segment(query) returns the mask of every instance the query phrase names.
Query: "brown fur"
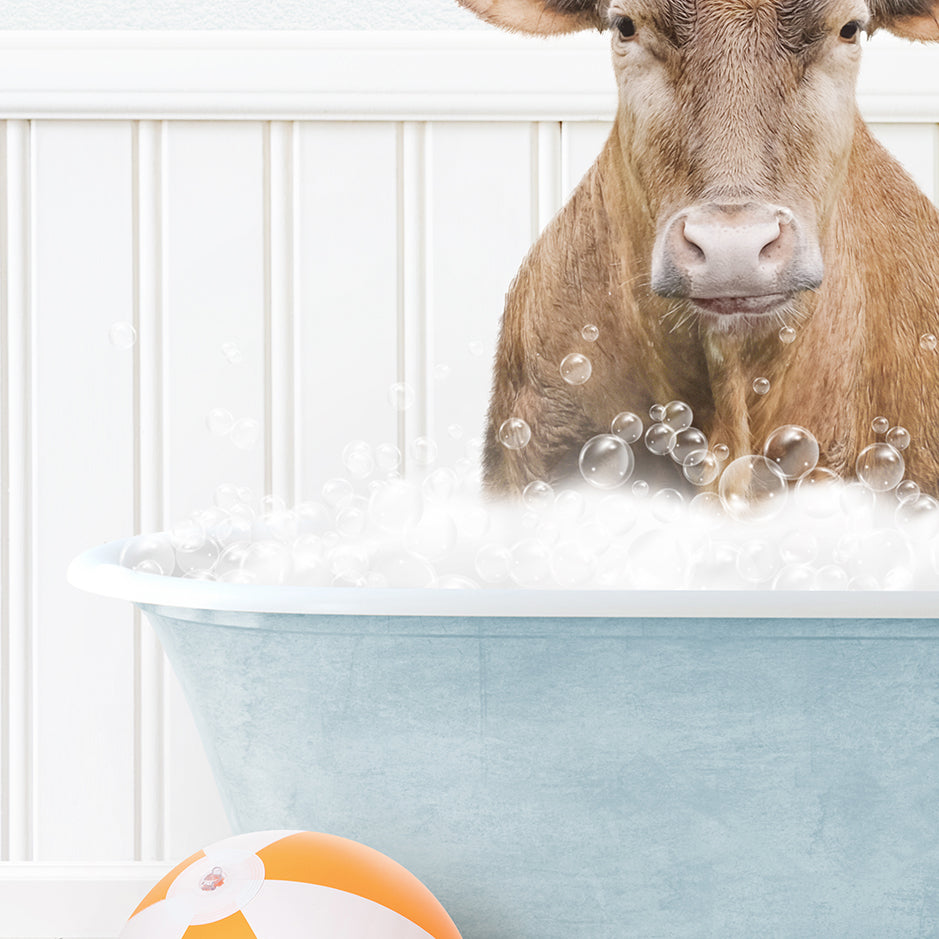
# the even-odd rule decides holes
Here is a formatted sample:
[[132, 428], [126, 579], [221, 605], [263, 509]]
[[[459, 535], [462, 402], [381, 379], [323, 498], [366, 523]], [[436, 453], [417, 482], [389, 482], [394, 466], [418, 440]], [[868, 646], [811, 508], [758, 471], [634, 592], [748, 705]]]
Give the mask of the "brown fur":
[[[939, 352], [923, 352], [918, 337], [939, 331], [939, 214], [891, 156], [874, 140], [858, 114], [844, 125], [842, 145], [778, 103], [761, 99], [773, 85], [799, 87], [799, 59], [790, 78], [784, 69], [759, 79], [734, 63], [711, 63], [705, 83], [720, 72], [720, 87], [752, 101], [748, 122], [755, 136], [737, 141], [744, 156], [722, 171], [720, 160], [733, 146], [714, 147], [714, 127], [732, 137], [742, 125], [729, 102], [705, 87], [702, 106], [691, 94], [685, 108], [711, 111], [696, 141], [666, 127], [654, 132], [675, 135], [654, 141], [668, 159], [649, 165], [631, 143], [650, 134], [622, 102], [616, 125], [601, 155], [570, 200], [532, 248], [508, 293], [496, 362], [484, 460], [486, 485], [494, 492], [517, 492], [533, 479], [556, 480], [572, 471], [580, 447], [592, 434], [608, 432], [611, 419], [622, 409], [646, 415], [652, 403], [687, 400], [712, 445], [726, 443], [733, 457], [760, 450], [768, 432], [784, 423], [807, 426], [820, 441], [823, 464], [850, 477], [858, 451], [876, 439], [869, 422], [880, 414], [910, 430], [913, 443], [906, 453], [907, 475], [927, 491], [939, 495]], [[791, 346], [779, 342], [777, 328], [720, 332], [671, 312], [677, 305], [648, 289], [650, 256], [661, 215], [712, 185], [717, 171], [722, 195], [742, 175], [745, 191], [770, 192], [788, 180], [809, 191], [806, 204], [815, 224], [826, 268], [821, 289], [799, 294], [792, 314], [799, 333]], [[531, 442], [521, 451], [508, 450], [496, 440], [499, 424], [512, 416], [524, 418], [532, 428]], [[589, 357], [594, 373], [583, 386], [570, 386], [559, 376], [559, 362], [572, 351]], [[802, 146], [782, 147], [765, 157], [756, 153], [763, 139], [799, 141], [812, 133], [820, 138], [826, 178], [818, 181], [818, 155]], [[772, 391], [762, 398], [751, 389], [754, 377], [769, 378]], [[754, 16], [782, 0], [753, 0], [748, 16]], [[580, 337], [585, 323], [599, 327], [600, 339], [592, 343]], [[742, 9], [739, 0], [712, 0], [713, 8]], [[871, 13], [886, 23], [890, 17], [882, 8]]]

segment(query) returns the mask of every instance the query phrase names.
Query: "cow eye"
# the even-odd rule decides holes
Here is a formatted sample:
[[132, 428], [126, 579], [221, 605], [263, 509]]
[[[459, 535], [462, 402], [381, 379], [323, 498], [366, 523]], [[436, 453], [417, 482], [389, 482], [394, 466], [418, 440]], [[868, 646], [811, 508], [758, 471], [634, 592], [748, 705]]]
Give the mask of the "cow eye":
[[853, 41], [857, 38], [861, 28], [860, 23], [856, 21], [851, 21], [844, 25], [840, 30], [839, 35], [842, 40], [849, 41]]
[[623, 16], [617, 16], [613, 21], [612, 25], [618, 31], [620, 36], [624, 39], [630, 39], [636, 36], [636, 27], [634, 22], [631, 18]]

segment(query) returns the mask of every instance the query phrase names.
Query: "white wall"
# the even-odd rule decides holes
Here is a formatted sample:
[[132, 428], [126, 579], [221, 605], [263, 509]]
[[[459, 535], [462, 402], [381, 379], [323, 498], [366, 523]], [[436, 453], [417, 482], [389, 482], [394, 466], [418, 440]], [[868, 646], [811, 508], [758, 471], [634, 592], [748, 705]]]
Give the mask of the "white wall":
[[249, 30], [273, 29], [296, 30], [329, 30], [474, 29], [481, 26], [472, 15], [458, 7], [456, 0], [314, 0], [280, 0], [264, 3], [253, 0], [28, 0], [0, 0], [0, 29], [142, 29], [151, 30], [226, 29]]
[[[491, 353], [505, 288], [528, 245], [600, 149], [614, 104], [602, 38], [585, 36], [548, 44], [488, 33], [426, 35], [15, 35], [0, 38], [0, 334], [0, 898], [0, 937], [113, 937], [136, 901], [169, 862], [226, 833], [227, 826], [184, 702], [148, 628], [123, 604], [80, 594], [63, 583], [67, 561], [82, 548], [141, 529], [156, 529], [211, 501], [215, 485], [230, 480], [294, 499], [315, 494], [324, 479], [338, 470], [341, 447], [355, 437], [399, 442], [430, 432], [452, 462], [482, 426]], [[887, 43], [870, 55], [860, 101], [878, 131], [935, 199], [939, 169], [939, 71], [935, 51]], [[260, 441], [247, 451], [208, 431], [204, 420], [213, 406], [260, 421]], [[415, 384], [419, 402], [401, 418], [387, 406], [387, 387], [398, 379]], [[139, 338], [128, 350], [114, 346], [107, 335], [114, 322], [131, 322]], [[230, 364], [221, 353], [225, 340], [236, 340], [244, 361]], [[451, 367], [446, 379], [433, 377], [438, 363]], [[465, 432], [457, 441], [446, 430], [456, 422]]]

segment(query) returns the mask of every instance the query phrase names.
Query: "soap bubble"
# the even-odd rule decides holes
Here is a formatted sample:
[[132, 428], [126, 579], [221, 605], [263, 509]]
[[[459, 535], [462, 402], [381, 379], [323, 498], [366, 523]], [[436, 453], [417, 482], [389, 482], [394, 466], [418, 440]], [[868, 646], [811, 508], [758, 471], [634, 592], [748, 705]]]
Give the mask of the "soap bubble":
[[841, 566], [833, 564], [823, 566], [817, 570], [813, 584], [813, 589], [820, 590], [843, 590], [848, 589], [849, 583], [849, 575]]
[[398, 382], [393, 384], [389, 387], [388, 394], [388, 402], [395, 410], [402, 411], [409, 409], [414, 403], [416, 399], [416, 394], [414, 388], [409, 384], [405, 382]]
[[213, 499], [215, 506], [227, 511], [234, 505], [240, 501], [239, 492], [239, 487], [233, 484], [228, 483], [224, 483], [217, 486], [214, 492]]
[[628, 563], [627, 574], [633, 587], [643, 589], [676, 588], [683, 587], [686, 580], [687, 552], [675, 532], [669, 528], [655, 528], [638, 535], [628, 548]]
[[759, 539], [752, 539], [745, 542], [740, 548], [737, 555], [736, 566], [737, 572], [744, 581], [753, 584], [764, 583], [773, 579], [780, 570], [782, 566], [780, 558], [775, 546], [767, 541]]
[[578, 521], [583, 517], [586, 510], [586, 500], [581, 493], [571, 489], [564, 489], [555, 498], [555, 513], [558, 520], [566, 524], [571, 524]]
[[876, 504], [876, 493], [869, 488], [862, 482], [856, 480], [844, 484], [840, 491], [839, 500], [842, 511], [848, 518], [848, 520], [858, 523], [866, 519], [872, 512]]
[[672, 459], [680, 465], [684, 465], [688, 458], [694, 456], [703, 456], [708, 450], [708, 440], [702, 431], [693, 427], [689, 427], [676, 433], [669, 453]]
[[592, 366], [590, 360], [581, 354], [577, 353], [571, 353], [560, 362], [560, 374], [567, 383], [573, 385], [583, 385], [592, 375]]
[[713, 451], [715, 458], [721, 463], [725, 462], [728, 458], [730, 454], [729, 447], [725, 444], [718, 444], [714, 446]]
[[600, 523], [612, 534], [619, 535], [632, 528], [636, 521], [638, 514], [638, 507], [634, 499], [627, 496], [623, 493], [616, 493], [605, 497], [601, 500], [597, 508], [597, 517]]
[[706, 523], [710, 526], [714, 523], [724, 521], [724, 511], [719, 496], [713, 492], [702, 492], [695, 495], [690, 502], [691, 516], [692, 520]]
[[843, 537], [837, 545], [835, 560], [846, 570], [851, 578], [876, 578], [882, 586], [887, 586], [888, 579], [892, 578], [894, 583], [903, 578], [903, 572], [913, 570], [913, 557], [908, 539], [901, 532], [885, 529], [873, 529]]
[[433, 373], [433, 377], [435, 381], [443, 381], [447, 379], [451, 372], [450, 366], [446, 364], [441, 363], [434, 366]]
[[378, 468], [387, 473], [394, 472], [400, 466], [401, 456], [400, 452], [396, 446], [388, 443], [381, 443], [375, 449], [375, 458]]
[[115, 322], [110, 326], [108, 334], [110, 343], [120, 349], [129, 349], [135, 344], [137, 336], [135, 327], [130, 322]]
[[931, 539], [939, 533], [939, 502], [931, 496], [926, 494], [921, 494], [916, 497], [904, 501], [896, 508], [894, 518], [898, 527], [911, 537], [921, 540]]
[[685, 479], [696, 486], [706, 486], [714, 482], [720, 474], [720, 465], [714, 453], [706, 451], [695, 451], [687, 456], [683, 462], [682, 471]]
[[788, 480], [795, 480], [816, 468], [819, 457], [819, 446], [816, 439], [810, 431], [798, 425], [791, 424], [778, 427], [768, 436], [763, 449], [763, 456], [774, 465], [779, 473]]
[[773, 590], [808, 590], [814, 588], [815, 578], [815, 572], [813, 568], [804, 564], [789, 564], [782, 568], [772, 583]]
[[335, 528], [342, 535], [349, 538], [359, 537], [365, 533], [368, 523], [368, 503], [362, 497], [355, 497], [337, 510], [335, 520]]
[[693, 419], [693, 412], [691, 407], [686, 402], [676, 400], [668, 403], [665, 407], [663, 416], [661, 422], [674, 431], [679, 432], [691, 427]]
[[403, 532], [407, 526], [417, 521], [421, 515], [423, 504], [421, 491], [414, 483], [400, 479], [390, 479], [381, 483], [371, 494], [369, 502], [369, 515], [374, 524], [385, 532]]
[[235, 340], [231, 339], [224, 341], [221, 345], [221, 352], [225, 359], [231, 364], [239, 364], [243, 362], [244, 358], [243, 352]]
[[457, 540], [457, 528], [450, 514], [443, 507], [429, 506], [423, 513], [418, 522], [409, 525], [406, 529], [404, 543], [408, 550], [427, 561], [435, 561], [444, 557], [454, 546]]
[[534, 587], [541, 586], [549, 580], [550, 574], [551, 551], [543, 542], [537, 539], [525, 539], [515, 544], [511, 550], [511, 558], [509, 568], [509, 575], [516, 584], [523, 587]]
[[349, 501], [354, 496], [354, 489], [351, 483], [346, 479], [339, 477], [334, 477], [327, 480], [323, 485], [321, 490], [321, 494], [325, 503], [331, 507], [336, 508]]
[[293, 510], [297, 517], [300, 536], [306, 535], [321, 534], [329, 528], [331, 520], [330, 513], [326, 506], [321, 503], [313, 501], [304, 501], [297, 504]]
[[689, 580], [690, 585], [698, 589], [712, 590], [731, 589], [739, 587], [739, 576], [736, 569], [736, 564], [738, 551], [735, 545], [724, 541], [709, 541], [706, 550], [697, 554], [692, 563]]
[[237, 568], [233, 568], [226, 571], [222, 574], [217, 575], [217, 580], [221, 583], [247, 585], [257, 583], [257, 576], [254, 571]]
[[939, 341], [935, 335], [930, 333], [926, 333], [921, 336], [919, 342], [920, 347], [925, 351], [931, 352], [935, 350], [939, 344]]
[[657, 491], [651, 500], [652, 515], [659, 521], [667, 524], [677, 521], [683, 513], [684, 507], [684, 497], [676, 490], [672, 488], [664, 488]]
[[781, 342], [785, 344], [791, 344], [795, 339], [797, 334], [795, 329], [789, 326], [783, 326], [779, 331], [778, 335]]
[[436, 572], [429, 563], [405, 551], [388, 550], [376, 556], [371, 565], [371, 570], [381, 578], [380, 582], [394, 588], [420, 588], [432, 586], [436, 577]]
[[901, 426], [895, 426], [888, 430], [885, 440], [886, 443], [892, 446], [897, 450], [904, 450], [908, 448], [911, 441], [911, 437], [909, 431], [905, 428]]
[[475, 558], [475, 571], [484, 582], [491, 583], [496, 583], [507, 579], [512, 558], [508, 548], [500, 544], [493, 543], [484, 545], [477, 551]]
[[471, 354], [475, 357], [482, 357], [485, 353], [485, 346], [483, 342], [478, 340], [469, 341], [468, 348]]
[[593, 575], [595, 558], [579, 544], [575, 542], [564, 542], [555, 547], [551, 553], [550, 564], [550, 571], [555, 582], [561, 587], [570, 588], [580, 587], [586, 584]]
[[375, 467], [375, 460], [371, 445], [361, 439], [348, 443], [342, 452], [342, 461], [345, 468], [353, 478], [364, 479], [371, 475]]
[[587, 341], [593, 342], [597, 340], [599, 336], [599, 330], [597, 326], [592, 324], [589, 324], [584, 326], [581, 332], [582, 337]]
[[771, 388], [771, 383], [766, 377], [759, 377], [753, 380], [752, 387], [754, 392], [759, 395], [762, 396], [768, 393]]
[[501, 423], [498, 433], [498, 439], [507, 449], [518, 450], [526, 447], [531, 438], [531, 429], [527, 422], [520, 418], [512, 417]]
[[787, 483], [764, 456], [749, 455], [733, 460], [722, 473], [719, 485], [720, 498], [727, 513], [737, 520], [764, 521], [774, 517], [784, 508], [787, 494]]
[[654, 423], [647, 430], [644, 437], [646, 448], [655, 455], [664, 455], [670, 452], [675, 443], [676, 435], [672, 429], [661, 423]]
[[360, 546], [356, 545], [343, 544], [332, 549], [329, 553], [328, 561], [330, 570], [333, 575], [349, 582], [356, 582], [363, 579], [369, 567], [368, 553]]
[[206, 541], [206, 532], [202, 523], [197, 518], [188, 518], [176, 522], [169, 530], [169, 539], [172, 546], [175, 550], [192, 551], [198, 549]]
[[251, 418], [244, 418], [235, 422], [232, 427], [229, 434], [229, 438], [236, 447], [243, 450], [249, 450], [254, 448], [257, 444], [260, 437], [261, 427], [260, 423], [256, 420]]
[[548, 508], [554, 504], [555, 494], [553, 487], [545, 481], [541, 480], [534, 480], [525, 486], [522, 493], [522, 498], [525, 505], [532, 509], [543, 509]]
[[665, 415], [665, 406], [657, 403], [651, 406], [649, 410], [649, 416], [652, 421], [658, 423], [662, 422]]
[[168, 536], [164, 534], [142, 534], [132, 538], [123, 546], [120, 557], [120, 565], [140, 572], [171, 575], [175, 566], [175, 552]]
[[463, 427], [458, 424], [450, 424], [447, 428], [448, 435], [451, 439], [458, 440], [463, 436]]
[[579, 458], [579, 467], [582, 476], [589, 484], [599, 489], [612, 489], [625, 483], [633, 471], [635, 461], [630, 447], [618, 436], [611, 434], [602, 434], [593, 437], [585, 443], [581, 450]]
[[894, 491], [897, 498], [901, 503], [918, 498], [921, 491], [919, 485], [913, 480], [906, 479], [899, 483]]
[[448, 574], [438, 578], [436, 585], [437, 589], [449, 589], [453, 590], [474, 589], [480, 589], [480, 585], [468, 577], [457, 574]]
[[843, 484], [841, 478], [833, 471], [824, 467], [816, 467], [800, 477], [795, 487], [800, 506], [808, 515], [818, 518], [829, 517], [837, 511]]
[[212, 434], [223, 437], [228, 435], [231, 431], [234, 425], [234, 418], [232, 414], [229, 410], [222, 408], [215, 408], [210, 410], [206, 418], [206, 426]]
[[644, 480], [636, 480], [632, 485], [631, 490], [634, 496], [638, 498], [643, 498], [647, 496], [650, 490], [650, 487], [648, 482]]
[[643, 423], [641, 418], [633, 412], [626, 411], [617, 414], [611, 423], [611, 432], [622, 439], [628, 444], [632, 444], [639, 440], [642, 435], [643, 429]]
[[276, 541], [257, 541], [248, 545], [241, 562], [241, 569], [250, 572], [254, 575], [254, 582], [270, 584], [284, 584], [290, 572], [292, 564], [291, 550], [285, 545]]
[[456, 472], [448, 467], [441, 467], [432, 471], [421, 483], [422, 494], [429, 501], [441, 503], [446, 503], [450, 501], [458, 490], [460, 482]]
[[871, 423], [871, 429], [877, 434], [884, 434], [888, 431], [890, 424], [887, 418], [882, 416], [878, 416], [873, 419]]
[[898, 450], [888, 443], [875, 443], [863, 449], [857, 457], [855, 468], [858, 477], [872, 492], [882, 492], [892, 490], [902, 480], [905, 469], [904, 459]]

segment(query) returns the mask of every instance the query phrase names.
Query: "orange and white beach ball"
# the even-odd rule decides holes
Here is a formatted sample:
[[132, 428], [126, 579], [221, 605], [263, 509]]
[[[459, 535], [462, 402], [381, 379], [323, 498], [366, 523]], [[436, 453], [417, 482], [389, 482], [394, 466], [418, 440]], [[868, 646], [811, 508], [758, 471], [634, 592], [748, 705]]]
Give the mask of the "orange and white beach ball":
[[458, 931], [439, 901], [414, 875], [386, 856], [357, 842], [331, 835], [301, 831], [269, 831], [239, 835], [216, 843], [182, 862], [151, 890], [128, 921], [119, 939], [302, 939], [315, 936], [365, 939], [461, 939]]

